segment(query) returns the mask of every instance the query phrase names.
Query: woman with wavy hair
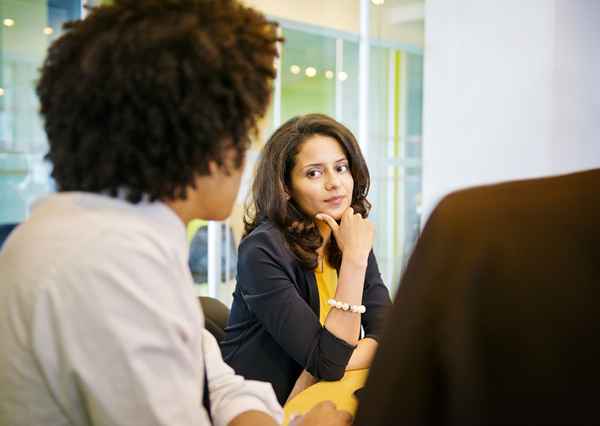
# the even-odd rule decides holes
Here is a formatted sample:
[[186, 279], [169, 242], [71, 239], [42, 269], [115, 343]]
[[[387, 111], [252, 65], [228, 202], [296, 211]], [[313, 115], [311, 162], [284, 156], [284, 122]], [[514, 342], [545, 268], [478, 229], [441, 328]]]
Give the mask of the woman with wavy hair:
[[390, 304], [389, 292], [382, 281], [372, 249], [373, 225], [366, 219], [371, 206], [366, 197], [369, 189], [369, 172], [356, 140], [346, 127], [326, 115], [311, 114], [290, 119], [278, 129], [267, 142], [259, 162], [245, 219], [245, 233], [239, 249], [238, 278], [225, 339], [221, 344], [224, 359], [240, 374], [247, 378], [271, 382], [281, 404], [317, 380], [340, 380], [347, 370], [368, 368], [376, 350], [385, 312]]

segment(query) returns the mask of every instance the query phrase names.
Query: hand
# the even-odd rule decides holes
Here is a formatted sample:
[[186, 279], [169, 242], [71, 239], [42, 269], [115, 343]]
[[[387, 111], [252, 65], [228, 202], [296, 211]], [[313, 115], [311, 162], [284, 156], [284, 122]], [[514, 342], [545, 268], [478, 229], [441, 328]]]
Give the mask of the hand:
[[303, 416], [295, 417], [289, 424], [289, 426], [348, 426], [352, 424], [352, 416], [346, 411], [337, 410], [334, 403], [330, 401], [323, 401], [318, 404]]
[[318, 213], [314, 218], [326, 222], [331, 229], [338, 246], [342, 252], [344, 257], [348, 255], [353, 256], [362, 261], [367, 259], [373, 243], [374, 231], [374, 226], [370, 221], [364, 218], [359, 214], [355, 214], [352, 207], [348, 207], [342, 215], [340, 225], [329, 215], [322, 213]]

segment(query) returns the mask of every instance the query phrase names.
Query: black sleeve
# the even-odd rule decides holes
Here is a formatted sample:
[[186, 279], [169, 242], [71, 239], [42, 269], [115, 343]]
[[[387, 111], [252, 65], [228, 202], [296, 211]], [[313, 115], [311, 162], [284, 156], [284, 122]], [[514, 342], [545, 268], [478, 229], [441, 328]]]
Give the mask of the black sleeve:
[[391, 306], [391, 302], [388, 289], [383, 282], [374, 253], [369, 254], [367, 270], [366, 270], [362, 304], [366, 306], [366, 311], [362, 316], [361, 320], [365, 333], [365, 337], [369, 337], [379, 341], [383, 333], [384, 324], [385, 318]]
[[238, 285], [248, 307], [280, 346], [297, 362], [313, 375], [321, 380], [339, 380], [342, 376], [355, 347], [335, 336], [321, 325], [318, 318], [307, 303], [300, 295], [293, 283], [291, 267], [286, 267], [281, 244], [270, 235], [264, 232], [250, 236], [240, 244], [238, 267]]
[[394, 304], [386, 320], [384, 336], [371, 368], [363, 398], [361, 398], [355, 425], [382, 426], [393, 424], [418, 425], [436, 424], [436, 412], [440, 410], [436, 400], [440, 388], [438, 335], [440, 301], [445, 296], [435, 292], [441, 287], [437, 283], [445, 283], [449, 278], [449, 267], [454, 263], [452, 242], [445, 229], [445, 219], [441, 219], [439, 207], [432, 214], [412, 255], [399, 287]]

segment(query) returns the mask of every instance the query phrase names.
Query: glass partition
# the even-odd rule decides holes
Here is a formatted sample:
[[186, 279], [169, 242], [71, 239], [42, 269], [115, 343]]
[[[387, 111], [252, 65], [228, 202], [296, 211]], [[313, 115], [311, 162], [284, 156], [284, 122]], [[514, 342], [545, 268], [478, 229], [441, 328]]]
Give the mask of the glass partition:
[[40, 196], [54, 190], [54, 185], [49, 176], [50, 166], [44, 159], [47, 149], [47, 142], [38, 111], [38, 101], [34, 91], [39, 69], [44, 59], [47, 47], [61, 32], [62, 24], [67, 21], [80, 18], [82, 9], [81, 0], [59, 0], [37, 1], [0, 0], [0, 200], [0, 224], [21, 222], [27, 217], [33, 202]]
[[[375, 250], [385, 282], [394, 291], [405, 263], [420, 229], [422, 88], [423, 72], [422, 35], [422, 1], [386, 0], [385, 5], [370, 4], [370, 19], [367, 94], [365, 100], [360, 89], [360, 35], [271, 17], [281, 23], [285, 43], [281, 47], [278, 78], [262, 135], [250, 151], [239, 197], [231, 218], [223, 224], [196, 221], [189, 225], [189, 239], [192, 250], [190, 265], [200, 294], [209, 294], [229, 303], [235, 280], [237, 246], [242, 235], [243, 203], [248, 193], [254, 166], [264, 142], [275, 128], [294, 115], [318, 111], [333, 116], [351, 129], [359, 138], [359, 104], [368, 106], [366, 140], [362, 142], [372, 177], [370, 196], [373, 207], [371, 218], [376, 226]], [[38, 113], [38, 102], [33, 89], [49, 43], [60, 35], [63, 22], [81, 17], [84, 6], [105, 3], [110, 1], [50, 0], [46, 1], [0, 0], [0, 225], [21, 222], [26, 218], [35, 199], [55, 189], [49, 176], [50, 166], [44, 159], [47, 149], [47, 142]]]

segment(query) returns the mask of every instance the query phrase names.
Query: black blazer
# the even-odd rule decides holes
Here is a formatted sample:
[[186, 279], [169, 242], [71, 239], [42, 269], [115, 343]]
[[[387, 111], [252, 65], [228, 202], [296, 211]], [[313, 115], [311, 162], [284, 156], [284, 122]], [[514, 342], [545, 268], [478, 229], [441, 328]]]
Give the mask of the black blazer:
[[355, 424], [372, 426], [395, 425], [570, 425], [599, 424], [598, 391], [600, 384], [600, 169], [562, 176], [508, 183], [466, 190], [448, 196], [434, 210], [412, 255], [398, 291], [380, 348], [372, 366]]
[[[288, 247], [281, 232], [271, 223], [264, 222], [240, 243], [237, 282], [225, 337], [221, 344], [224, 360], [238, 373], [249, 379], [271, 382], [280, 403], [285, 402], [302, 370], [305, 369], [321, 380], [337, 380], [342, 377], [354, 347], [335, 336], [319, 323], [319, 297], [314, 271], [303, 268]], [[362, 302], [367, 309], [361, 320], [366, 337], [379, 338], [382, 328], [385, 311], [391, 304], [388, 291], [382, 281], [374, 255], [370, 253], [368, 261]]]

